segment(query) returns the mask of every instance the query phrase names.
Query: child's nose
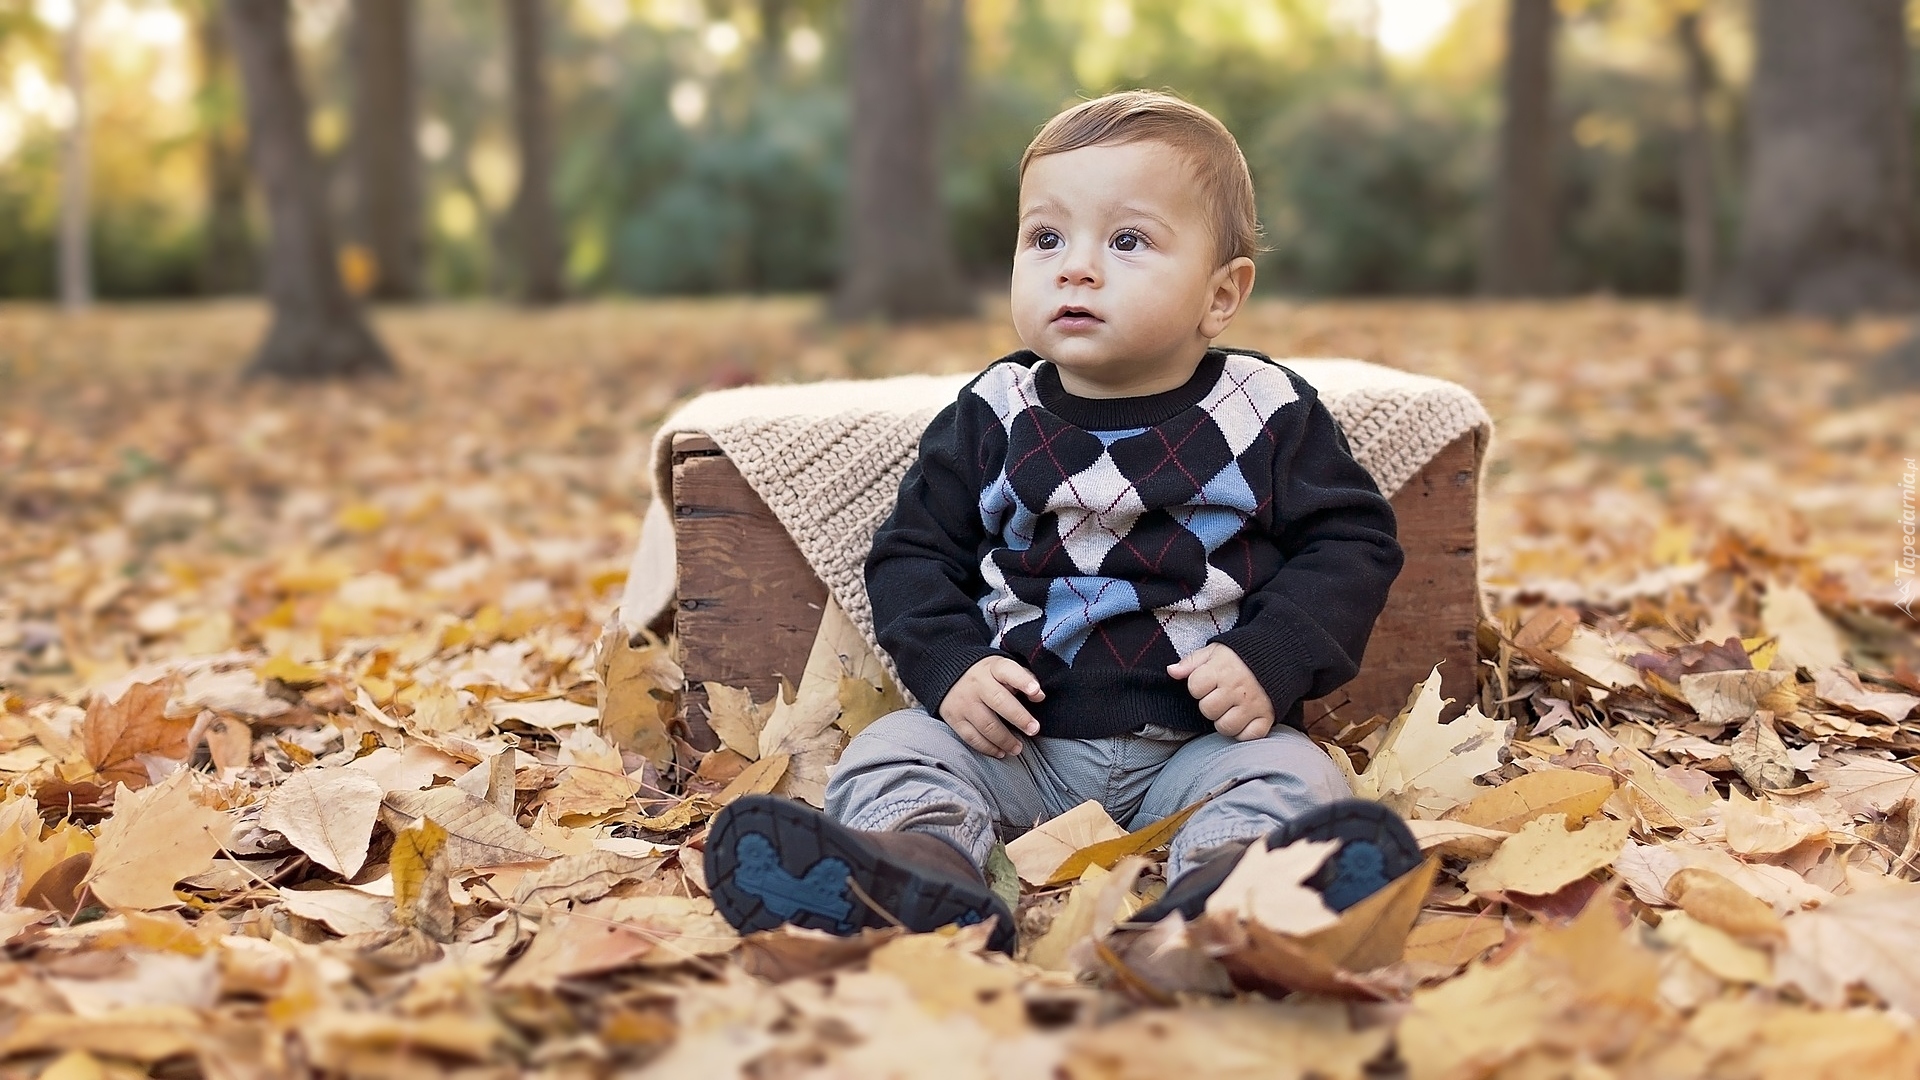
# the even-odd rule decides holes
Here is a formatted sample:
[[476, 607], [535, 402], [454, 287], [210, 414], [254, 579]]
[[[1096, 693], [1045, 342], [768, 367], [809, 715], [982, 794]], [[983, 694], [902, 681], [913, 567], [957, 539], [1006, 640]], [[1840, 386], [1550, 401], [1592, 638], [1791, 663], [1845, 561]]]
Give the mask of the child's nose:
[[1079, 252], [1073, 252], [1062, 262], [1059, 274], [1059, 282], [1064, 285], [1096, 285], [1100, 282], [1097, 259], [1083, 247]]

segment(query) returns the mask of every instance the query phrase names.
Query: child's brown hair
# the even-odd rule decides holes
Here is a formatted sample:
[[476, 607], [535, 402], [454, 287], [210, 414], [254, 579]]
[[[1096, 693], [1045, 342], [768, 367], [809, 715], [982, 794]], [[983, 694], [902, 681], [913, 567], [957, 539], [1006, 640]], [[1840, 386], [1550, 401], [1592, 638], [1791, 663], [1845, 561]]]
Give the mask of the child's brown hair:
[[1212, 218], [1220, 266], [1238, 257], [1252, 257], [1262, 250], [1251, 173], [1233, 134], [1208, 111], [1169, 93], [1129, 89], [1077, 104], [1049, 120], [1028, 146], [1020, 161], [1019, 174], [1022, 180], [1031, 162], [1039, 157], [1097, 145], [1115, 145], [1150, 139], [1163, 142], [1186, 155], [1196, 169], [1204, 202]]

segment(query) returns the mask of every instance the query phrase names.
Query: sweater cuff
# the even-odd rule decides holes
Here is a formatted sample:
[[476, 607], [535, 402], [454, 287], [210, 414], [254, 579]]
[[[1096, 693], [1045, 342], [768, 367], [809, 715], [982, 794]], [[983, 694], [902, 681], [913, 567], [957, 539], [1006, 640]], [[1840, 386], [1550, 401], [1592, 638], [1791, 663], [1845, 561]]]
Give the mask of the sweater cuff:
[[921, 707], [936, 718], [940, 717], [940, 705], [953, 686], [970, 668], [984, 659], [995, 656], [1004, 656], [1019, 662], [1018, 658], [1003, 650], [984, 646], [964, 646], [942, 652], [938, 657], [928, 657], [915, 673], [914, 682], [920, 684], [909, 687], [918, 699]]
[[1304, 640], [1285, 625], [1267, 624], [1238, 626], [1213, 638], [1212, 642], [1229, 648], [1245, 663], [1267, 695], [1276, 721], [1286, 716], [1291, 708], [1303, 700], [1312, 683], [1314, 662]]

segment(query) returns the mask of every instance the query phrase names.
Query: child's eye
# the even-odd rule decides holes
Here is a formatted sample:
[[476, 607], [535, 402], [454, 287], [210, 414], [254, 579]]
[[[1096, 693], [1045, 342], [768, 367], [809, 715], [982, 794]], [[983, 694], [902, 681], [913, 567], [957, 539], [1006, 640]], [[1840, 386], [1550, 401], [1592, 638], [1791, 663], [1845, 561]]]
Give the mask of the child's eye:
[[1055, 250], [1062, 242], [1058, 233], [1050, 229], [1040, 228], [1032, 231], [1029, 235], [1029, 242], [1040, 250], [1047, 251]]
[[1147, 239], [1141, 234], [1132, 230], [1123, 230], [1114, 237], [1113, 246], [1121, 252], [1132, 252], [1149, 245]]

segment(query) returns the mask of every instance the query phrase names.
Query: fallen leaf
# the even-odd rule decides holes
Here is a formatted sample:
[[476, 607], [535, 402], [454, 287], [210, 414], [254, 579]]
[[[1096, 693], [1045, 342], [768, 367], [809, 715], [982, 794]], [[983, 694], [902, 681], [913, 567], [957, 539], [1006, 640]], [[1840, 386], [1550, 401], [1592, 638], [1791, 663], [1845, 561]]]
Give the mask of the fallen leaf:
[[1411, 819], [1406, 822], [1421, 851], [1466, 858], [1481, 859], [1491, 856], [1512, 833], [1451, 820], [1433, 820]]
[[572, 815], [601, 816], [626, 807], [630, 799], [640, 791], [640, 783], [625, 774], [620, 751], [587, 728], [576, 728], [561, 744], [559, 763], [564, 766], [559, 782], [545, 794], [542, 804], [558, 819]]
[[572, 726], [595, 724], [600, 718], [596, 708], [562, 698], [537, 700], [498, 700], [487, 703], [487, 711], [495, 722], [514, 721], [549, 730]]
[[1774, 582], [1769, 584], [1761, 599], [1761, 620], [1768, 634], [1779, 638], [1779, 658], [1787, 664], [1813, 671], [1839, 666], [1845, 662], [1844, 646], [1839, 633], [1821, 611], [1811, 596], [1794, 584]]
[[1631, 830], [1627, 822], [1608, 819], [1595, 820], [1577, 831], [1567, 831], [1565, 814], [1555, 813], [1536, 818], [1503, 843], [1490, 859], [1468, 868], [1465, 879], [1468, 890], [1481, 895], [1511, 892], [1538, 895], [1550, 894], [1600, 868], [1610, 865], [1622, 852]]
[[784, 777], [791, 760], [786, 754], [777, 754], [754, 762], [740, 772], [713, 800], [715, 806], [723, 807], [746, 795], [770, 793], [776, 789]]
[[162, 683], [140, 683], [129, 686], [118, 699], [108, 700], [105, 695], [95, 695], [80, 726], [80, 738], [84, 753], [104, 785], [118, 783], [133, 789], [147, 787], [150, 773], [141, 758], [148, 755], [184, 762], [188, 754], [187, 739], [192, 728], [194, 714], [171, 720], [165, 713], [170, 688]]
[[663, 856], [633, 857], [605, 851], [593, 851], [582, 854], [565, 856], [520, 878], [514, 890], [515, 903], [542, 907], [567, 902], [584, 902], [598, 899], [626, 881], [653, 877], [664, 863]]
[[1735, 853], [1763, 860], [1792, 850], [1806, 843], [1826, 840], [1829, 832], [1826, 822], [1813, 810], [1796, 810], [1779, 805], [1764, 797], [1757, 800], [1748, 799], [1735, 790], [1730, 793], [1727, 808], [1722, 816], [1728, 845]]
[[436, 941], [445, 942], [453, 940], [454, 914], [448, 888], [448, 864], [449, 832], [430, 818], [424, 817], [395, 834], [390, 860], [394, 893], [394, 918], [401, 927], [417, 930]]
[[228, 827], [227, 814], [201, 805], [193, 796], [194, 773], [181, 769], [159, 784], [137, 792], [119, 784], [115, 798], [115, 813], [100, 826], [92, 866], [84, 882], [94, 895], [111, 908], [148, 909], [172, 906], [180, 902], [172, 887], [177, 881], [209, 869]]
[[1436, 915], [1423, 918], [1410, 931], [1402, 957], [1405, 961], [1432, 964], [1456, 970], [1505, 940], [1507, 933], [1503, 919], [1484, 913], [1480, 915]]
[[1815, 909], [1791, 914], [1784, 921], [1787, 942], [1777, 957], [1777, 973], [1781, 981], [1797, 985], [1813, 999], [1832, 1008], [1841, 1004], [1848, 986], [1861, 983], [1910, 1017], [1920, 1017], [1920, 884], [1901, 882], [1839, 897]]
[[1340, 845], [1338, 840], [1320, 841], [1302, 840], [1274, 850], [1257, 843], [1247, 848], [1232, 871], [1206, 902], [1206, 914], [1249, 919], [1279, 933], [1303, 936], [1330, 926], [1340, 917], [1326, 906], [1319, 892], [1304, 884]]
[[667, 647], [651, 644], [635, 649], [623, 628], [615, 628], [601, 638], [599, 673], [601, 729], [614, 746], [637, 754], [663, 766], [672, 760], [673, 752], [668, 730], [676, 715], [680, 692], [686, 678]]
[[1898, 722], [1905, 719], [1920, 703], [1920, 696], [1903, 693], [1867, 690], [1854, 672], [1845, 668], [1824, 668], [1815, 674], [1815, 691], [1818, 696], [1832, 704], [1863, 714], [1874, 715], [1890, 722]]
[[499, 979], [501, 987], [552, 987], [562, 979], [606, 972], [641, 963], [668, 967], [701, 957], [719, 955], [738, 947], [739, 937], [714, 910], [710, 900], [677, 896], [639, 896], [603, 899], [583, 906], [570, 914], [553, 910], [528, 950]]
[[1086, 867], [1094, 864], [1109, 869], [1128, 856], [1145, 854], [1168, 844], [1179, 829], [1207, 800], [1202, 799], [1163, 819], [1122, 836], [1096, 842], [1078, 849], [1057, 867], [1043, 884], [1054, 885], [1077, 879]]
[[1617, 689], [1640, 686], [1639, 672], [1617, 656], [1609, 642], [1598, 633], [1583, 626], [1576, 626], [1568, 641], [1551, 651], [1574, 669], [1601, 687]]
[[707, 695], [706, 709], [709, 726], [725, 747], [751, 761], [759, 756], [760, 734], [766, 723], [767, 705], [754, 705], [749, 691], [711, 682], [702, 683]]
[[841, 678], [839, 688], [840, 717], [835, 722], [850, 738], [857, 735], [879, 718], [906, 707], [904, 696], [890, 678], [886, 678], [883, 671], [884, 684], [877, 686], [863, 678], [847, 675]]
[[1067, 861], [1079, 851], [1097, 844], [1126, 837], [1126, 831], [1115, 823], [1098, 800], [1088, 800], [1042, 823], [1007, 844], [1007, 852], [1022, 880], [1034, 885], [1045, 885]]
[[1072, 1039], [1064, 1074], [1072, 1080], [1156, 1080], [1200, 1072], [1212, 1080], [1361, 1080], [1391, 1039], [1388, 1028], [1357, 1026], [1346, 1005], [1329, 1001], [1295, 1000], [1284, 1002], [1251, 1001], [1170, 1011], [1140, 1012], [1114, 1023], [1077, 1032]]
[[1813, 780], [1827, 784], [1831, 793], [1850, 814], [1861, 816], [1887, 812], [1904, 800], [1920, 799], [1920, 773], [1903, 763], [1864, 755], [1850, 755], [1821, 761], [1808, 773]]
[[302, 853], [346, 879], [359, 873], [368, 853], [371, 834], [378, 817], [383, 791], [380, 782], [367, 772], [352, 769], [310, 767], [296, 771], [268, 793], [260, 815], [261, 826], [279, 832]]
[[1446, 819], [1505, 833], [1514, 833], [1532, 821], [1549, 813], [1561, 813], [1569, 823], [1580, 823], [1595, 817], [1616, 788], [1610, 778], [1582, 771], [1563, 769], [1547, 769], [1518, 777], [1477, 797], [1471, 802], [1447, 812]]
[[1682, 949], [1697, 963], [1720, 979], [1733, 983], [1771, 985], [1773, 978], [1773, 964], [1768, 953], [1739, 941], [1722, 929], [1694, 919], [1682, 911], [1667, 914], [1655, 930], [1656, 936], [1670, 945]]
[[311, 889], [281, 887], [278, 891], [282, 902], [288, 911], [304, 919], [321, 923], [342, 936], [365, 933], [375, 933], [391, 929], [395, 924], [394, 902], [350, 889], [327, 888]]
[[391, 823], [396, 834], [422, 818], [431, 818], [448, 832], [447, 853], [449, 871], [550, 858], [558, 853], [535, 840], [509, 816], [497, 808], [454, 787], [441, 787], [418, 792], [391, 791], [383, 797], [383, 808], [396, 819]]
[[1790, 711], [1797, 704], [1797, 696], [1792, 690], [1793, 676], [1791, 671], [1720, 670], [1681, 676], [1679, 684], [1683, 695], [1705, 724], [1734, 725], [1745, 723], [1756, 711], [1764, 708], [1779, 713]]
[[1752, 789], [1756, 792], [1792, 787], [1797, 770], [1792, 762], [1789, 751], [1774, 728], [1772, 712], [1761, 710], [1748, 719], [1729, 745], [1728, 754], [1736, 770]]
[[1440, 698], [1440, 673], [1437, 665], [1423, 684], [1416, 687], [1405, 710], [1389, 724], [1365, 773], [1357, 778], [1356, 795], [1379, 800], [1409, 812], [1405, 816], [1434, 817], [1486, 791], [1475, 779], [1499, 767], [1501, 753], [1511, 736], [1514, 722], [1490, 720], [1472, 705], [1463, 716], [1444, 724], [1439, 722], [1440, 711], [1451, 699]]
[[923, 1009], [938, 1020], [958, 1013], [972, 1018], [992, 1036], [1011, 1037], [1025, 1033], [1027, 1026], [1025, 1008], [1018, 991], [1019, 974], [1012, 966], [992, 963], [960, 946], [958, 937], [922, 934], [903, 936], [880, 946], [869, 958], [869, 971], [894, 977], [904, 984]]
[[1740, 938], [1764, 940], [1778, 939], [1784, 932], [1783, 923], [1770, 906], [1719, 873], [1695, 867], [1684, 867], [1665, 880], [1665, 893], [1693, 918]]

